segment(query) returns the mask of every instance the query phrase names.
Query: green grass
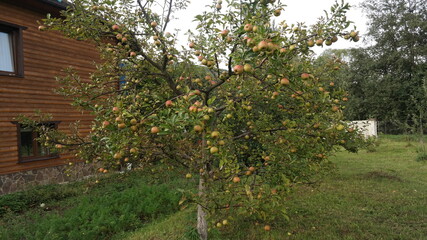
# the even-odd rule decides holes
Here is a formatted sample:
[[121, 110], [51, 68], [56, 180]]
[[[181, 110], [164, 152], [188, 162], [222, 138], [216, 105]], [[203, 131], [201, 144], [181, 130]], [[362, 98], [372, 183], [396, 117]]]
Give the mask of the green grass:
[[[247, 223], [242, 219], [238, 220], [219, 231], [215, 229], [211, 231], [210, 239], [233, 240], [240, 239], [244, 240], [275, 239], [328, 239], [422, 239], [427, 239], [427, 163], [416, 161], [418, 140], [405, 136], [380, 136], [379, 145], [373, 152], [362, 151], [356, 154], [340, 152], [331, 160], [336, 164], [336, 170], [314, 186], [301, 186], [290, 195], [286, 204], [290, 219], [289, 223], [284, 220], [272, 224], [272, 231], [268, 232], [262, 230], [263, 226]], [[160, 221], [147, 225], [135, 232], [128, 235], [128, 240], [154, 240], [195, 239], [195, 211], [188, 210], [173, 215]]]

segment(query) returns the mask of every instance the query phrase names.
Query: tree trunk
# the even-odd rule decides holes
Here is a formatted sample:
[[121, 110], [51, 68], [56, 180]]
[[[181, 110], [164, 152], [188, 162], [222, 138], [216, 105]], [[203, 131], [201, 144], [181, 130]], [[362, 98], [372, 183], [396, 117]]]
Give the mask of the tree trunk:
[[[198, 204], [197, 209], [197, 229], [199, 236], [201, 240], [207, 240], [208, 236], [208, 228], [205, 210], [201, 204]], [[205, 173], [201, 173], [199, 179], [198, 194], [200, 198], [199, 200], [202, 204], [204, 203], [206, 198], [205, 194], [206, 194], [204, 175]], [[202, 142], [201, 144], [202, 154], [201, 156], [202, 164], [201, 164], [206, 171], [207, 167], [208, 157], [204, 150], [206, 147], [206, 133], [205, 129], [202, 133]]]
[[[201, 240], [207, 240], [208, 236], [208, 229], [206, 217], [206, 213], [202, 206], [199, 204], [197, 207], [197, 229], [199, 236]], [[204, 189], [204, 181], [203, 176], [200, 176], [199, 183], [199, 195], [201, 198], [202, 201], [205, 187]]]
[[424, 140], [423, 136], [424, 132], [423, 125], [422, 120], [423, 122], [423, 111], [421, 108], [420, 112], [419, 121], [419, 129], [420, 139], [419, 139], [421, 146], [424, 150]]

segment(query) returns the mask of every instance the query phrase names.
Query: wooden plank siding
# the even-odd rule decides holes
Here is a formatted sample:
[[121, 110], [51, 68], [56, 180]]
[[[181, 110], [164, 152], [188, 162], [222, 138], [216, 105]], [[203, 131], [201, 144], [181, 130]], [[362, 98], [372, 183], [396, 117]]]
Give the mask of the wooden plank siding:
[[53, 114], [54, 121], [61, 121], [58, 128], [67, 133], [69, 125], [75, 121], [80, 120], [83, 134], [88, 134], [93, 116], [86, 112], [82, 113], [72, 108], [69, 101], [60, 96], [53, 93], [53, 89], [59, 86], [54, 77], [63, 75], [61, 70], [70, 66], [74, 67], [82, 77], [87, 79], [90, 72], [94, 70], [94, 61], [99, 61], [99, 57], [95, 46], [86, 42], [67, 39], [57, 32], [38, 32], [38, 21], [46, 16], [46, 14], [9, 3], [0, 0], [0, 21], [27, 27], [23, 32], [24, 72], [24, 77], [0, 76], [0, 174], [5, 174], [22, 171], [65, 164], [72, 159], [71, 155], [61, 155], [60, 158], [22, 163], [18, 163], [18, 145], [17, 126], [11, 122], [20, 114], [33, 115], [35, 110], [40, 110], [45, 113]]

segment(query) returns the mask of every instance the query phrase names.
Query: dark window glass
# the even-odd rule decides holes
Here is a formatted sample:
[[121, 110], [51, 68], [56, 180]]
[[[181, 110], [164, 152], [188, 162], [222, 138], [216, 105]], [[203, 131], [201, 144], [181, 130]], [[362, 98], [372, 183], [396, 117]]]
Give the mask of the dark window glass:
[[[49, 149], [43, 146], [37, 139], [39, 137], [38, 133], [31, 128], [18, 124], [19, 144], [18, 142], [19, 150], [19, 161], [24, 162], [40, 160], [44, 160], [58, 157], [58, 152], [53, 152]], [[43, 125], [50, 128], [54, 128], [58, 127], [56, 123], [43, 123]]]

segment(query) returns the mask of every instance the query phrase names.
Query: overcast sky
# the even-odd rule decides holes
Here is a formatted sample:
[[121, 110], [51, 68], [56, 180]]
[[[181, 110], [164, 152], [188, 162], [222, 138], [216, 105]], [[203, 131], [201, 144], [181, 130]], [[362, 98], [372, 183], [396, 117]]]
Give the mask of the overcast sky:
[[[334, 4], [335, 0], [281, 0], [281, 2], [287, 5], [277, 22], [279, 22], [284, 19], [289, 25], [298, 22], [305, 22], [308, 26], [314, 23], [319, 16], [324, 16], [323, 10], [327, 10]], [[206, 10], [205, 6], [211, 2], [210, 0], [191, 0], [191, 3], [185, 11], [178, 12], [178, 13], [174, 15], [180, 19], [172, 21], [169, 29], [178, 28], [182, 30], [179, 37], [183, 41], [180, 43], [186, 45], [187, 37], [182, 34], [188, 29], [195, 29], [196, 23], [192, 21], [194, 16], [201, 13]], [[366, 30], [366, 19], [358, 5], [364, 0], [346, 0], [352, 7], [347, 16], [349, 20], [353, 21], [362, 37]], [[335, 43], [330, 47], [315, 47], [314, 49], [316, 53], [320, 53], [327, 48], [343, 48], [358, 47], [363, 45], [362, 40], [357, 43], [346, 41], [342, 39]]]

